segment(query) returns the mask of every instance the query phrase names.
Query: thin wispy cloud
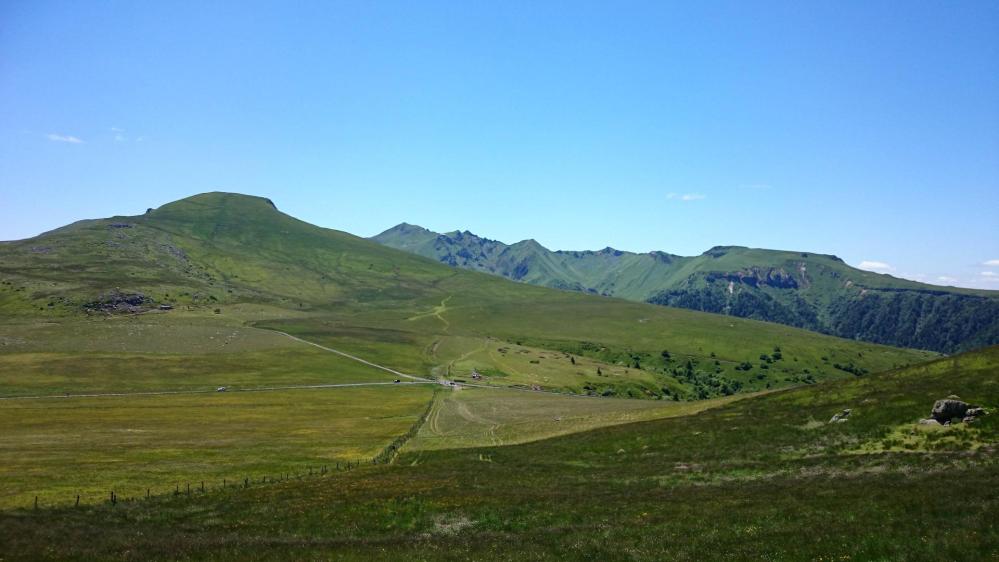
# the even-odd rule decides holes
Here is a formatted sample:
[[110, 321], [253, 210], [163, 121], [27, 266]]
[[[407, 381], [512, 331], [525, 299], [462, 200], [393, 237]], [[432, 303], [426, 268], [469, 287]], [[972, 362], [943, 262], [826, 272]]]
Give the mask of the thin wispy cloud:
[[982, 265], [987, 266], [995, 266], [999, 267], [999, 259], [994, 259], [990, 260], [984, 261]]
[[982, 271], [980, 275], [984, 277], [999, 277], [999, 274], [996, 273], [992, 271]]
[[706, 198], [706, 196], [702, 194], [696, 193], [687, 193], [683, 194], [673, 193], [667, 193], [667, 199], [673, 200], [677, 200], [687, 202], [691, 201], [702, 200]]
[[85, 142], [77, 137], [69, 135], [65, 135], [53, 133], [45, 135], [51, 141], [58, 142], [62, 142], [74, 144], [79, 144]]
[[860, 263], [858, 267], [865, 270], [882, 273], [893, 271], [894, 267], [884, 262], [869, 260], [865, 260]]

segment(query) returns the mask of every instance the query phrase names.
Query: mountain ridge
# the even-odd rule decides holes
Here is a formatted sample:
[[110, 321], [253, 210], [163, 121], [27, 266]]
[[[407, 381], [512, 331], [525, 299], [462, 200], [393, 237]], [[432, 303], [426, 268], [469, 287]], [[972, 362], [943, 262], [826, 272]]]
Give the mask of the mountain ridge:
[[635, 253], [607, 247], [601, 250], [549, 250], [535, 241], [527, 240], [508, 245], [464, 230], [441, 234], [409, 224], [396, 226], [371, 238], [379, 243], [435, 259], [452, 266], [481, 271], [532, 284], [781, 323], [847, 338], [946, 352], [999, 343], [999, 291], [936, 286], [854, 268], [835, 255], [801, 251], [771, 250], [719, 244], [696, 256], [681, 256], [662, 251]]

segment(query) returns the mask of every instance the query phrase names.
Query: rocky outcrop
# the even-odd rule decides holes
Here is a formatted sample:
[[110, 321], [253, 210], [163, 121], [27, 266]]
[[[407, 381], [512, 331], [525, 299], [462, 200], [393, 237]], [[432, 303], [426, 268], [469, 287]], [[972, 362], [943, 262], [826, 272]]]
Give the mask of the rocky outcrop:
[[954, 399], [943, 399], [935, 401], [931, 411], [931, 417], [941, 423], [949, 422], [956, 418], [963, 418], [969, 408], [968, 404], [962, 401]]
[[151, 298], [141, 293], [128, 293], [122, 292], [117, 288], [102, 295], [97, 299], [83, 305], [83, 308], [88, 312], [101, 312], [109, 314], [122, 313], [133, 313], [142, 312], [149, 309], [153, 302]]
[[919, 421], [919, 425], [949, 425], [956, 420], [962, 423], [971, 423], [987, 413], [984, 408], [969, 404], [961, 400], [956, 396], [949, 396], [951, 397], [936, 400], [931, 410], [930, 417]]

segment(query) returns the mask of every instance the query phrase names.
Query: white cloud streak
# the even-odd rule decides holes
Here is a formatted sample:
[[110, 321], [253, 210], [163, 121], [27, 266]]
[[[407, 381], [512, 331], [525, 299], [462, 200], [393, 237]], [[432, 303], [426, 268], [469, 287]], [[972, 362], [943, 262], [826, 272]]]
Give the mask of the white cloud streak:
[[706, 199], [705, 195], [697, 193], [689, 193], [683, 194], [671, 193], [667, 193], [667, 199], [676, 200], [687, 202]]
[[995, 266], [999, 267], [999, 259], [994, 259], [990, 260], [984, 261], [982, 265], [987, 266]]
[[74, 144], [79, 144], [84, 142], [79, 138], [74, 136], [58, 134], [54, 133], [51, 133], [45, 136], [51, 141], [58, 142], [62, 142]]

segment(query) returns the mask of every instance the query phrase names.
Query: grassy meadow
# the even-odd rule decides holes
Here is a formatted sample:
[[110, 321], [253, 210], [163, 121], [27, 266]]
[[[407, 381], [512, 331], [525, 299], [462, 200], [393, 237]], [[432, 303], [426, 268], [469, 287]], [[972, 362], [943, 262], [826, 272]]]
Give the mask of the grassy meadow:
[[[34, 322], [19, 320], [0, 323], [0, 333], [6, 342], [0, 353], [0, 463], [0, 509], [28, 505], [36, 495], [44, 505], [73, 503], [77, 494], [83, 503], [102, 501], [113, 489], [121, 497], [166, 493], [178, 485], [219, 486], [225, 478], [231, 482], [296, 473], [325, 464], [369, 459], [412, 426], [428, 407], [432, 385], [392, 384], [392, 374], [274, 333], [244, 326], [233, 317], [179, 313]], [[261, 391], [269, 388], [378, 382], [375, 386]], [[251, 309], [243, 313], [253, 318], [261, 311]], [[226, 393], [215, 392], [220, 385], [229, 387]], [[117, 396], [80, 396], [109, 393]]]
[[367, 462], [398, 436], [405, 433], [426, 410], [432, 394], [431, 384], [187, 395], [110, 397], [5, 401], [0, 404], [0, 425], [5, 429], [0, 444], [0, 509], [32, 505], [35, 496], [45, 506], [73, 504], [78, 494], [84, 504], [107, 500], [112, 489], [122, 498], [171, 493], [179, 485], [222, 487], [224, 478], [232, 485], [249, 477], [254, 482], [287, 474], [300, 475], [323, 465], [351, 462]]
[[407, 451], [447, 449], [522, 443], [619, 424], [692, 414], [730, 402], [743, 397], [731, 397], [689, 402], [656, 401], [613, 398], [581, 397], [522, 391], [510, 389], [465, 387], [459, 390], [447, 391], [439, 395], [425, 423], [407, 447]]
[[[999, 533], [993, 515], [999, 507], [999, 468], [996, 455], [999, 419], [990, 414], [971, 428], [944, 427], [940, 433], [969, 432], [959, 440], [933, 439], [896, 451], [864, 452], [864, 446], [892, 441], [895, 427], [913, 427], [937, 398], [953, 393], [993, 410], [999, 403], [999, 347], [910, 368], [747, 398], [698, 413], [609, 427], [516, 445], [404, 451], [397, 462], [312, 480], [217, 492], [192, 499], [167, 497], [144, 502], [36, 511], [25, 509], [0, 513], [0, 545], [11, 558], [180, 559], [213, 560], [307, 558], [357, 560], [556, 559], [703, 560], [707, 552], [727, 559], [820, 560], [988, 560], [999, 556]], [[828, 417], [844, 408], [854, 408], [849, 422], [828, 424]]]

